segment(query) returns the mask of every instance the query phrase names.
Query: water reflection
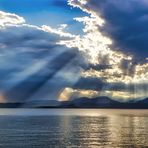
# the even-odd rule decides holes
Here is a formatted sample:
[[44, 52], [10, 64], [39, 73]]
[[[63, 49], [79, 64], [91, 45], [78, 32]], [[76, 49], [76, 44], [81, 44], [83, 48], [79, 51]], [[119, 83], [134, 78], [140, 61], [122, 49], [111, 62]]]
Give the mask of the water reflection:
[[136, 115], [138, 114], [129, 114], [131, 115], [123, 114], [111, 114], [107, 115], [103, 114], [102, 116], [101, 114], [97, 116], [77, 116], [72, 115], [72, 116], [59, 115], [47, 116], [49, 115], [43, 116], [10, 116], [6, 115], [0, 116], [0, 147], [9, 148], [18, 148], [16, 147], [25, 148], [39, 147], [46, 148], [55, 148], [53, 147], [62, 148], [75, 148], [79, 147], [86, 148], [113, 148], [111, 147], [119, 148], [123, 148], [138, 147], [136, 148], [144, 147], [148, 147], [148, 115], [144, 114]]

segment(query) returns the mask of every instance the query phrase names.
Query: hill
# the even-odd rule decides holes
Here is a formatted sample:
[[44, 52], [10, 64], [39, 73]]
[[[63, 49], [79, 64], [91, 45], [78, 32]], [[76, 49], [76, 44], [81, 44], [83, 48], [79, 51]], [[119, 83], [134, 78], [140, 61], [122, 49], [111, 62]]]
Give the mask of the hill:
[[119, 102], [115, 100], [110, 99], [109, 97], [103, 96], [98, 96], [100, 97], [92, 98], [83, 97], [68, 101], [64, 101], [62, 102], [54, 100], [39, 100], [29, 101], [25, 103], [0, 103], [0, 108], [104, 108], [127, 109], [148, 109], [148, 98], [142, 100], [136, 101], [123, 102]]

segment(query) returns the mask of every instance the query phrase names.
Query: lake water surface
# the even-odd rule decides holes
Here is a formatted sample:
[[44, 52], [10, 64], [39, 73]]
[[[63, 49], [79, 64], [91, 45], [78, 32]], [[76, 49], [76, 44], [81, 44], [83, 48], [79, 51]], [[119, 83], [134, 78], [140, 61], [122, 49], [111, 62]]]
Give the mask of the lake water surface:
[[140, 148], [144, 148], [148, 147], [148, 110], [113, 110], [91, 109], [0, 109], [0, 148], [80, 148]]

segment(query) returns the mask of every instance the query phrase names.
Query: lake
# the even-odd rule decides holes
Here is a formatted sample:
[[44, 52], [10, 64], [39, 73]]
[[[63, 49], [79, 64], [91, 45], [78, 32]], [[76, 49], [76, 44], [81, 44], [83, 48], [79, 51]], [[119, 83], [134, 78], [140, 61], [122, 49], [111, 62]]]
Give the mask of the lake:
[[148, 147], [148, 110], [121, 110], [90, 109], [0, 109], [0, 148], [141, 148]]

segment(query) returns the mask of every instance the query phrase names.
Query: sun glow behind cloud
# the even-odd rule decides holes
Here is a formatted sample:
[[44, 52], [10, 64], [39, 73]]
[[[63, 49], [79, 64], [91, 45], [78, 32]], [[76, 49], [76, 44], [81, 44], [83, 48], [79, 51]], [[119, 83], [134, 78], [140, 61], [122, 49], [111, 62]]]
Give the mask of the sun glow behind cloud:
[[65, 88], [60, 94], [58, 97], [59, 99], [59, 101], [68, 101], [69, 99], [72, 100], [76, 98], [83, 97], [85, 97], [89, 99], [97, 97], [101, 95], [102, 96], [109, 96], [115, 100], [124, 101], [122, 102], [131, 100], [135, 99], [144, 97], [143, 96], [143, 93], [139, 93], [139, 94], [135, 96], [135, 92], [132, 92], [132, 93], [128, 91], [109, 91], [107, 90], [101, 91], [87, 90], [79, 89]]
[[[148, 89], [147, 85], [148, 81], [148, 62], [135, 62], [135, 58], [134, 55], [130, 54], [119, 48], [120, 47], [115, 48], [113, 39], [102, 31], [102, 28], [106, 25], [107, 21], [99, 12], [92, 8], [92, 7], [87, 0], [68, 0], [68, 4], [74, 8], [70, 11], [74, 11], [75, 7], [80, 9], [87, 14], [86, 16], [73, 18], [77, 23], [83, 23], [83, 34], [76, 35], [65, 31], [66, 27], [70, 27], [69, 24], [62, 24], [57, 28], [53, 28], [47, 25], [38, 26], [29, 24], [25, 21], [25, 19], [15, 14], [7, 13], [0, 11], [0, 28], [1, 33], [6, 34], [11, 33], [17, 41], [18, 38], [17, 46], [14, 41], [14, 43], [12, 43], [13, 49], [17, 53], [12, 53], [14, 54], [23, 52], [29, 54], [31, 51], [35, 54], [45, 48], [49, 51], [56, 52], [54, 57], [50, 52], [46, 56], [44, 55], [42, 60], [27, 57], [32, 64], [31, 65], [36, 67], [32, 68], [28, 68], [17, 73], [10, 76], [12, 76], [8, 83], [21, 80], [23, 80], [35, 73], [40, 72], [41, 66], [45, 67], [45, 70], [50, 64], [50, 60], [59, 56], [63, 53], [69, 51], [73, 52], [74, 50], [79, 54], [73, 59], [69, 62], [76, 64], [71, 64], [71, 68], [65, 68], [69, 63], [65, 63], [64, 67], [56, 71], [53, 79], [60, 79], [60, 81], [54, 80], [63, 84], [54, 84], [60, 88], [55, 88], [57, 93], [56, 96], [60, 101], [64, 101], [80, 97], [86, 97], [91, 98], [99, 96], [108, 96], [114, 99], [126, 100], [135, 99], [140, 99], [144, 98], [148, 96]], [[87, 90], [81, 87], [75, 88], [75, 86], [81, 78], [88, 79], [96, 79], [100, 80], [103, 84], [102, 88], [97, 90], [93, 90], [89, 84]], [[5, 42], [0, 42], [0, 48], [6, 51], [10, 48]], [[112, 89], [115, 84], [119, 84], [124, 87], [120, 90], [118, 89]], [[71, 73], [79, 69], [76, 79], [69, 81], [75, 75]], [[62, 74], [62, 69], [66, 69], [66, 71], [71, 70], [65, 74], [65, 70]], [[56, 51], [57, 45], [61, 50]], [[26, 31], [29, 34], [26, 38]], [[4, 54], [8, 57], [8, 52]], [[60, 73], [61, 71], [61, 76], [56, 76]], [[63, 60], [67, 59], [63, 56]], [[21, 42], [20, 38], [24, 39]], [[58, 59], [57, 57], [57, 63], [59, 62]], [[3, 56], [2, 52], [0, 56]], [[53, 83], [48, 83], [51, 85]]]
[[[79, 0], [69, 0], [69, 5], [80, 8], [83, 11], [89, 14], [89, 16], [77, 18], [73, 19], [77, 21], [84, 24], [84, 30], [83, 28], [84, 35], [75, 37], [75, 40], [60, 42], [68, 47], [75, 47], [79, 49], [84, 54], [87, 59], [89, 64], [90, 63], [96, 65], [109, 65], [110, 68], [105, 69], [101, 70], [97, 70], [90, 67], [90, 69], [82, 72], [81, 76], [87, 78], [87, 77], [92, 78], [98, 78], [108, 83], [122, 83], [127, 85], [131, 85], [131, 84], [135, 85], [135, 89], [134, 93], [129, 92], [125, 91], [107, 91], [102, 93], [113, 98], [122, 98], [127, 100], [131, 98], [143, 98], [147, 96], [148, 95], [147, 90], [147, 88], [145, 88], [146, 91], [139, 92], [138, 84], [147, 84], [148, 79], [148, 64], [134, 64], [134, 60], [132, 55], [127, 54], [123, 53], [119, 48], [118, 50], [111, 48], [112, 43], [113, 43], [112, 39], [104, 35], [100, 29], [106, 22], [104, 19], [99, 16], [99, 14], [94, 11], [87, 5], [87, 1]], [[131, 89], [128, 87], [124, 89]], [[125, 64], [125, 67], [121, 66]], [[83, 90], [81, 92], [83, 95]]]

